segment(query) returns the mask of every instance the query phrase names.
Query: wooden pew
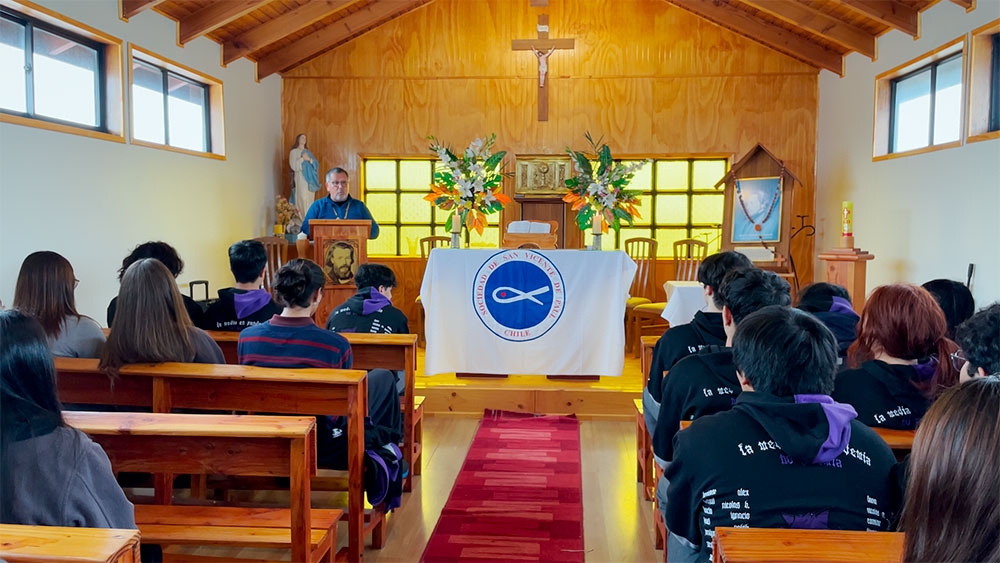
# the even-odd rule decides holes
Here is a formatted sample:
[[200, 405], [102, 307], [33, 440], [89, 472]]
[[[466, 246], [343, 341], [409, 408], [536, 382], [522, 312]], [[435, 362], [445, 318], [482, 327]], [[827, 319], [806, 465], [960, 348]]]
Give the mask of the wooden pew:
[[[885, 441], [898, 457], [907, 453], [911, 450], [916, 431], [897, 430], [872, 427], [871, 429]], [[684, 420], [680, 422], [680, 429], [682, 430], [690, 426], [693, 421]]]
[[[379, 368], [404, 372], [405, 382], [405, 391], [401, 401], [404, 418], [404, 458], [410, 467], [410, 474], [404, 482], [404, 491], [412, 491], [412, 476], [421, 474], [422, 426], [424, 397], [416, 397], [414, 388], [417, 351], [417, 334], [386, 334], [340, 333], [351, 345], [354, 369], [370, 370]], [[238, 364], [237, 348], [239, 333], [231, 331], [206, 331], [221, 348], [228, 364]]]
[[45, 562], [54, 563], [68, 562], [87, 563], [139, 563], [139, 530], [14, 525], [10, 524], [0, 524], [0, 558], [11, 563]]
[[66, 423], [86, 433], [105, 450], [116, 472], [130, 472], [289, 476], [290, 509], [282, 509], [157, 505], [135, 505], [136, 521], [144, 542], [165, 545], [230, 545], [250, 547], [291, 548], [293, 561], [332, 561], [337, 524], [343, 511], [310, 509], [310, 478], [316, 474], [316, 430], [314, 417], [132, 413], [65, 412]]
[[902, 560], [903, 542], [903, 533], [829, 530], [731, 528], [716, 528], [713, 540], [713, 562], [739, 563], [760, 562], [827, 562], [831, 563], [850, 562], [898, 562]]
[[[655, 488], [653, 453], [650, 434], [646, 429], [642, 403], [642, 399], [634, 399], [637, 453], [637, 480], [643, 484], [643, 495], [645, 501], [653, 500], [652, 492]], [[648, 381], [648, 375], [652, 359], [653, 348], [660, 337], [654, 336], [642, 336], [640, 340], [641, 376], [644, 390]]]
[[[384, 512], [372, 510], [369, 526], [365, 527], [363, 473], [363, 419], [367, 412], [367, 374], [364, 370], [273, 369], [250, 366], [176, 363], [124, 365], [113, 384], [108, 376], [98, 370], [97, 359], [55, 358], [60, 399], [63, 403], [149, 407], [157, 413], [168, 413], [174, 408], [200, 410], [240, 410], [301, 415], [346, 414], [348, 421], [348, 511], [346, 516], [349, 530], [347, 556], [351, 561], [361, 561], [365, 532], [372, 531], [374, 547], [380, 547], [385, 535]], [[172, 496], [172, 480], [169, 475], [157, 475], [156, 503], [167, 504]]]

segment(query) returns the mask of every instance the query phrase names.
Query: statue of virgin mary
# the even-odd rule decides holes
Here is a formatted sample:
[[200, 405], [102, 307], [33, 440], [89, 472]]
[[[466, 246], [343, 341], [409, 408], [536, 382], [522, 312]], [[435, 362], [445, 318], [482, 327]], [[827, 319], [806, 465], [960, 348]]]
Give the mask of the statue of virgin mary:
[[289, 154], [289, 164], [294, 174], [292, 200], [294, 206], [298, 209], [300, 218], [304, 217], [310, 206], [315, 199], [314, 193], [320, 190], [318, 174], [318, 161], [308, 148], [306, 134], [300, 133], [296, 138], [295, 146], [291, 150]]

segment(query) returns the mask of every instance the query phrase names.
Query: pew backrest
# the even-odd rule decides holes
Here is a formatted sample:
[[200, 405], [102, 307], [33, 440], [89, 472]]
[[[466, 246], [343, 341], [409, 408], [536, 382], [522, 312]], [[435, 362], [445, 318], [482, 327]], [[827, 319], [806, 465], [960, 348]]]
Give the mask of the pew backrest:
[[101, 563], [139, 563], [139, 530], [17, 525], [9, 524], [0, 524], [0, 558], [11, 563], [41, 562], [56, 563], [62, 562]]
[[898, 562], [902, 559], [903, 533], [829, 530], [772, 529], [738, 528], [716, 528], [713, 540], [713, 561], [731, 563], [760, 562], [825, 562], [834, 563], [863, 562]]

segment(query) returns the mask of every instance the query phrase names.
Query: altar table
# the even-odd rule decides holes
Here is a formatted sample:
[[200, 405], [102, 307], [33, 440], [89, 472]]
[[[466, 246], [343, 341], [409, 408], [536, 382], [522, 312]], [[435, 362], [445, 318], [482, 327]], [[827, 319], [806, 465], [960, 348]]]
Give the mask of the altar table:
[[624, 360], [624, 311], [629, 289], [637, 266], [623, 251], [604, 251], [505, 249], [439, 249], [431, 250], [420, 293], [425, 312], [426, 353], [424, 373], [428, 375], [462, 372], [493, 374], [585, 375], [621, 376]]

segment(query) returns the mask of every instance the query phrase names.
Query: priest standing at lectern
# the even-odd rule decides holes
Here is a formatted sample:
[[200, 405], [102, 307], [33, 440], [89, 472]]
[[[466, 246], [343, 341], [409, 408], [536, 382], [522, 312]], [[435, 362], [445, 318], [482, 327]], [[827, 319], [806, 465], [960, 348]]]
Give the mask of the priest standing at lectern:
[[336, 167], [329, 170], [325, 176], [326, 186], [329, 196], [315, 201], [310, 206], [303, 221], [302, 231], [305, 235], [309, 235], [309, 220], [314, 219], [337, 219], [370, 220], [371, 224], [370, 239], [377, 239], [379, 232], [379, 227], [364, 203], [351, 197], [348, 190], [349, 176], [344, 169]]

